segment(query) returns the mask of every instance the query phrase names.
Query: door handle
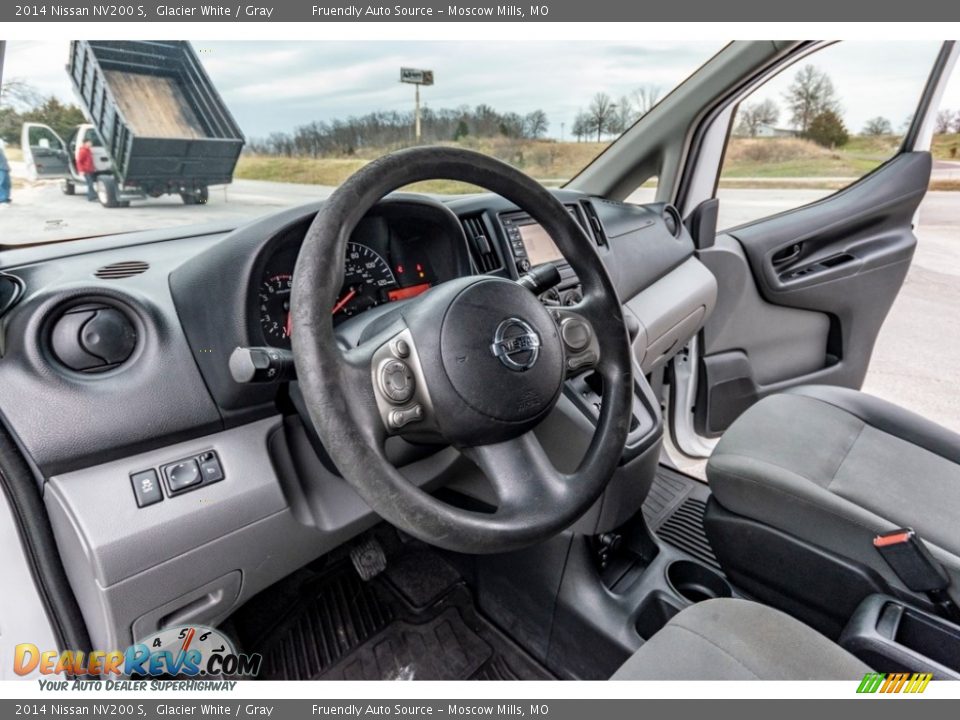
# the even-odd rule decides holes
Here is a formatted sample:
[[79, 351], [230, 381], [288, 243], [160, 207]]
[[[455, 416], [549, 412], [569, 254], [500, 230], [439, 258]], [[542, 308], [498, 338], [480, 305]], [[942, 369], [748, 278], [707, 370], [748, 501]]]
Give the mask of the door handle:
[[773, 265], [777, 266], [785, 264], [795, 260], [800, 257], [802, 250], [802, 243], [795, 243], [776, 252], [771, 259]]

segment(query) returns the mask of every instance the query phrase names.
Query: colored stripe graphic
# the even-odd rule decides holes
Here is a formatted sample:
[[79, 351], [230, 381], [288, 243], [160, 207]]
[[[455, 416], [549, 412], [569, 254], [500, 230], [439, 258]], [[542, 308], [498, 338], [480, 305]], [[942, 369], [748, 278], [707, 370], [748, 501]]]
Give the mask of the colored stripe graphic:
[[931, 673], [867, 673], [862, 680], [856, 692], [864, 694], [880, 693], [884, 694], [907, 693], [916, 694], [924, 692], [932, 677]]

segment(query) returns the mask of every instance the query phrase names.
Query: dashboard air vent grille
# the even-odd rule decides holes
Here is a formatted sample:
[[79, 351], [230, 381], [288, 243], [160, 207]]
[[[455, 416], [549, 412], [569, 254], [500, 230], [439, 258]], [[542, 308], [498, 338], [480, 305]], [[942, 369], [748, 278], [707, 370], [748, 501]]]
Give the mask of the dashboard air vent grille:
[[107, 265], [100, 268], [94, 273], [96, 277], [102, 279], [119, 279], [131, 277], [143, 273], [149, 268], [149, 264], [143, 261], [124, 261]]
[[503, 265], [496, 248], [490, 237], [482, 216], [465, 217], [462, 221], [472, 258], [480, 271], [486, 273], [500, 270]]
[[594, 207], [591, 202], [584, 202], [583, 206], [588, 219], [589, 224], [592, 230], [598, 246], [607, 246], [608, 242], [602, 225]]
[[676, 208], [671, 205], [665, 205], [663, 212], [663, 218], [665, 226], [668, 231], [675, 238], [680, 236], [682, 224], [682, 221]]

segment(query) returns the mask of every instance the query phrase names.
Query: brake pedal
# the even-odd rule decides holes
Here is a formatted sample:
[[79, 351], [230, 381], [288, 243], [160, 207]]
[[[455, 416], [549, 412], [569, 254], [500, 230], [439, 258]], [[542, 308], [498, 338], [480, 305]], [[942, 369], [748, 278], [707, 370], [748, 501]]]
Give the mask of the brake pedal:
[[369, 581], [387, 568], [387, 560], [384, 550], [375, 537], [371, 536], [350, 549], [350, 558], [355, 570], [363, 581]]

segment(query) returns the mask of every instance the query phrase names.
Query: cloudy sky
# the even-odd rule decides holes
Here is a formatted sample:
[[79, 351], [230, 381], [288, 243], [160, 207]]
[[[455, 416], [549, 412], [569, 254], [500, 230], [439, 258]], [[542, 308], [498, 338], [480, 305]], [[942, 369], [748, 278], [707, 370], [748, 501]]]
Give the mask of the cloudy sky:
[[[486, 103], [501, 111], [524, 113], [543, 108], [550, 120], [549, 135], [559, 138], [563, 122], [568, 137], [573, 118], [600, 89], [616, 98], [648, 83], [667, 90], [674, 87], [723, 46], [723, 42], [656, 43], [540, 42], [532, 39], [529, 43], [507, 42], [195, 42], [205, 67], [247, 136], [260, 137], [308, 122], [362, 114], [376, 110], [409, 110], [413, 105], [413, 87], [398, 83], [400, 66], [433, 69], [437, 84], [422, 91], [424, 104], [437, 108]], [[849, 129], [859, 131], [867, 119], [879, 115], [889, 118], [897, 129], [915, 103], [938, 46], [931, 42], [874, 43], [852, 42], [830, 47], [816, 55], [816, 64], [828, 71], [838, 92]], [[65, 69], [68, 46], [66, 42], [10, 41], [7, 48], [4, 78], [24, 78], [45, 94], [53, 93], [65, 100], [74, 100]], [[794, 72], [790, 70], [757, 95], [782, 101], [782, 92]], [[960, 111], [960, 82], [955, 78], [943, 104]]]

